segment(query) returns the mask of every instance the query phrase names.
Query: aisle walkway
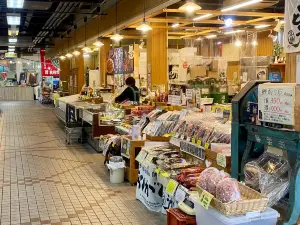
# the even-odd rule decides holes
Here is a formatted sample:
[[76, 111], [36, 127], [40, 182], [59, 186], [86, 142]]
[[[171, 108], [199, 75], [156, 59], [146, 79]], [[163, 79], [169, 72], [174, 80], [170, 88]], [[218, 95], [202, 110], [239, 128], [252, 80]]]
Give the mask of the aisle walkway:
[[122, 185], [110, 185], [107, 170], [103, 165], [103, 157], [95, 152], [89, 147], [76, 144], [71, 146], [66, 146], [64, 131], [60, 128], [51, 108], [45, 107], [35, 102], [0, 102], [1, 115], [0, 120], [0, 161], [0, 182], [1, 192], [0, 196], [1, 206], [0, 210], [1, 220], [0, 225], [17, 224], [29, 225], [48, 224], [62, 225], [73, 224], [100, 224], [104, 225], [133, 224], [154, 224], [161, 225], [166, 224], [166, 218], [160, 214], [152, 213], [145, 209], [143, 205], [135, 199], [135, 187], [126, 184]]

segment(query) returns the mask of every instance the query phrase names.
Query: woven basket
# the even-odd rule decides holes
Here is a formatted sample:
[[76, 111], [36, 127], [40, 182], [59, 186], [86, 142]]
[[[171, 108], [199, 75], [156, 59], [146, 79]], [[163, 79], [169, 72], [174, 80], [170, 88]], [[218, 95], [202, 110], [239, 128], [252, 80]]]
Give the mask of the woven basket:
[[[223, 203], [219, 200], [215, 198], [214, 197], [209, 205], [213, 207], [219, 211], [223, 214], [227, 216], [241, 215], [250, 212], [261, 212], [265, 210], [267, 208], [268, 198], [265, 197], [260, 193], [240, 183], [238, 184], [239, 188], [242, 198], [242, 200], [230, 203]], [[200, 196], [204, 190], [203, 188], [197, 185], [197, 189]]]

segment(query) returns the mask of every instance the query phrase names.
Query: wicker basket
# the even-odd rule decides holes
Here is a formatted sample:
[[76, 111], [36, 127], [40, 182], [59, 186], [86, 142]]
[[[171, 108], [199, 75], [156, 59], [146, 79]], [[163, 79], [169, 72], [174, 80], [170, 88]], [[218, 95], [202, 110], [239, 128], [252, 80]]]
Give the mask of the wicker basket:
[[[267, 208], [268, 198], [265, 197], [260, 193], [240, 183], [239, 184], [239, 188], [242, 198], [242, 200], [230, 203], [223, 203], [219, 200], [215, 198], [213, 198], [210, 205], [219, 211], [223, 214], [227, 216], [240, 215], [245, 214], [249, 212], [261, 212], [265, 210]], [[197, 185], [197, 187], [199, 195], [201, 195], [204, 190], [203, 188]]]

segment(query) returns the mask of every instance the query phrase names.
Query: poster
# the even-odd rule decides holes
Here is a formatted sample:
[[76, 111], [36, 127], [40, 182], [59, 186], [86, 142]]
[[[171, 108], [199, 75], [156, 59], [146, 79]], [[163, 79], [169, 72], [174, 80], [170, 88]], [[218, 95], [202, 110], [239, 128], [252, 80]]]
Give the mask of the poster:
[[300, 0], [285, 0], [285, 22], [284, 27], [285, 25], [284, 34], [285, 38], [284, 47], [285, 53], [290, 53], [299, 52], [300, 50]]
[[124, 50], [124, 72], [125, 74], [129, 74], [134, 73], [134, 46], [132, 45], [128, 45], [130, 46], [127, 46], [123, 48]]
[[258, 107], [259, 121], [269, 122], [278, 124], [289, 125], [294, 125], [294, 113], [295, 91], [295, 85], [290, 85], [259, 85], [258, 92]]
[[122, 47], [120, 48], [115, 48], [114, 51], [114, 55], [113, 59], [114, 65], [114, 74], [123, 74], [124, 72], [124, 51]]
[[139, 170], [137, 186], [136, 191], [136, 198], [140, 201], [151, 211], [157, 212], [161, 212], [163, 204], [163, 198], [162, 200], [163, 192], [163, 187], [157, 180], [157, 175], [155, 172], [148, 168], [140, 165]]
[[114, 60], [113, 62], [114, 54], [114, 49], [110, 49], [108, 53], [107, 68], [107, 74], [113, 75], [114, 73]]
[[41, 49], [40, 51], [40, 55], [41, 67], [42, 76], [54, 76], [59, 77], [60, 75], [59, 67], [60, 67], [58, 59], [45, 59], [45, 49]]

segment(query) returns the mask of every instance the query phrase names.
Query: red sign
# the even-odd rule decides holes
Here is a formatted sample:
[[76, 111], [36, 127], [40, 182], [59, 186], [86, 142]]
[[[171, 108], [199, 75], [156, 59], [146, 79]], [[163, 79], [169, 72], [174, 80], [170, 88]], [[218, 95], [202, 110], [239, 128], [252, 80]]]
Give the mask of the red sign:
[[59, 64], [58, 60], [54, 61], [50, 60], [46, 60], [45, 57], [45, 49], [41, 49], [40, 51], [40, 55], [41, 65], [42, 76], [60, 76], [60, 73]]
[[186, 62], [183, 63], [183, 68], [186, 69], [188, 68], [188, 63]]

